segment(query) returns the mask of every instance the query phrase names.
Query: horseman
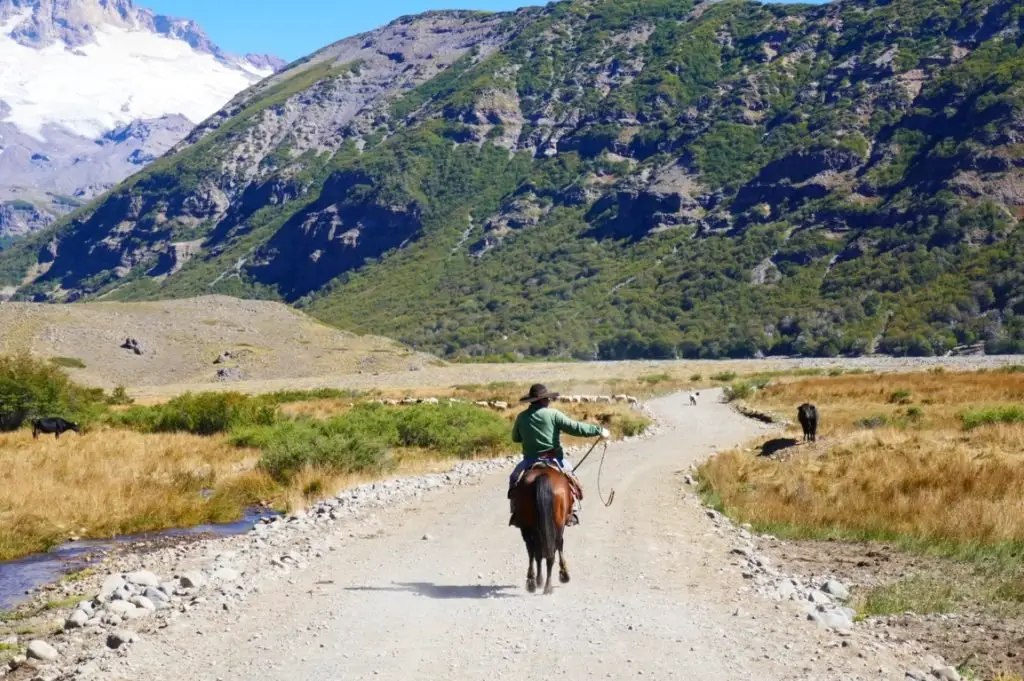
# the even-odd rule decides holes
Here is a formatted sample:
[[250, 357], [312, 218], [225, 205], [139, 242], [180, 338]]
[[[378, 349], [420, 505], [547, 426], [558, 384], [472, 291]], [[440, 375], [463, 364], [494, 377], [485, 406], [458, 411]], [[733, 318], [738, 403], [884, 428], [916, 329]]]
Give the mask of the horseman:
[[508, 497], [510, 501], [510, 510], [514, 519], [515, 510], [512, 492], [522, 474], [541, 458], [554, 460], [570, 480], [577, 502], [573, 504], [573, 513], [567, 525], [578, 525], [579, 484], [572, 472], [572, 466], [565, 457], [560, 442], [560, 433], [581, 437], [593, 437], [600, 436], [604, 439], [610, 439], [610, 431], [600, 426], [574, 421], [560, 411], [550, 407], [552, 400], [558, 399], [559, 393], [550, 393], [544, 385], [536, 384], [530, 388], [528, 395], [520, 399], [520, 403], [529, 403], [529, 407], [517, 416], [512, 431], [513, 442], [522, 443], [523, 459], [510, 474]]

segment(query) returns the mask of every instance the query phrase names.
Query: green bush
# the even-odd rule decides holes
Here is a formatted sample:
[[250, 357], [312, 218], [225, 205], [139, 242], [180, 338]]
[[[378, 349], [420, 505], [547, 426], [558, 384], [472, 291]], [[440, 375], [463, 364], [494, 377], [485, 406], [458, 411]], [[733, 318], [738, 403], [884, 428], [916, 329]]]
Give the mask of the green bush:
[[15, 356], [0, 356], [0, 412], [22, 413], [28, 418], [34, 417], [59, 416], [86, 425], [98, 418], [104, 410], [102, 390], [86, 388], [73, 383], [63, 370], [50, 362], [34, 358], [26, 353]]
[[890, 425], [890, 419], [887, 415], [881, 414], [877, 414], [869, 417], [857, 420], [856, 425], [861, 428], [868, 429], [875, 429], [885, 427]]
[[267, 425], [250, 424], [232, 431], [231, 440], [234, 445], [258, 448], [264, 452], [260, 466], [277, 479], [286, 480], [307, 466], [337, 473], [349, 473], [380, 469], [387, 464], [386, 454], [389, 447], [408, 447], [423, 448], [445, 457], [465, 458], [498, 451], [509, 442], [510, 429], [504, 419], [492, 412], [465, 405], [420, 405], [398, 408], [373, 404], [357, 406], [348, 412], [325, 421], [308, 419], [282, 421]]
[[712, 375], [711, 378], [712, 380], [718, 382], [727, 382], [735, 380], [737, 378], [737, 374], [732, 371], [725, 371]]
[[1003, 405], [994, 407], [984, 408], [968, 411], [961, 415], [962, 422], [964, 430], [973, 430], [987, 425], [1001, 424], [1024, 423], [1024, 408], [1014, 405]]
[[321, 388], [310, 390], [282, 390], [260, 396], [257, 399], [268, 404], [278, 405], [297, 402], [332, 399], [355, 399], [361, 397], [363, 393], [357, 390], [348, 389]]
[[646, 416], [626, 414], [618, 418], [618, 425], [625, 437], [633, 437], [642, 434], [651, 425], [651, 421]]
[[889, 396], [888, 401], [893, 404], [905, 405], [910, 403], [912, 398], [912, 394], [910, 390], [904, 389], [896, 390]]
[[237, 393], [186, 393], [165, 404], [143, 407], [134, 407], [122, 413], [109, 417], [112, 423], [129, 427], [145, 432], [186, 432], [199, 435], [210, 435], [227, 432], [235, 428], [247, 426], [266, 426], [274, 424], [278, 417], [277, 408], [258, 399]]
[[293, 477], [304, 469], [311, 468], [330, 473], [341, 474], [383, 470], [386, 463], [387, 447], [379, 441], [348, 436], [339, 432], [332, 432], [321, 423], [308, 421], [304, 422], [282, 422], [275, 426], [249, 431], [248, 435], [235, 438], [235, 442], [259, 446], [264, 451], [258, 466], [276, 480], [287, 484]]

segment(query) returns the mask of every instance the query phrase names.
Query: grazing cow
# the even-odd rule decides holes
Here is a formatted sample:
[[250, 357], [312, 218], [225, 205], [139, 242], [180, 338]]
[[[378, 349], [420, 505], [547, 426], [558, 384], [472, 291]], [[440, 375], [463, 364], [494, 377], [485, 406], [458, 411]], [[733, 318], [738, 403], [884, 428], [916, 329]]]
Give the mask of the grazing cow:
[[74, 423], [61, 418], [42, 418], [32, 420], [33, 434], [33, 438], [38, 438], [40, 433], [55, 435], [55, 439], [59, 439], [60, 435], [65, 432], [71, 430], [81, 435], [80, 427]]
[[816, 433], [818, 422], [818, 413], [816, 407], [808, 403], [804, 403], [798, 407], [798, 419], [803, 429], [804, 441], [816, 442]]

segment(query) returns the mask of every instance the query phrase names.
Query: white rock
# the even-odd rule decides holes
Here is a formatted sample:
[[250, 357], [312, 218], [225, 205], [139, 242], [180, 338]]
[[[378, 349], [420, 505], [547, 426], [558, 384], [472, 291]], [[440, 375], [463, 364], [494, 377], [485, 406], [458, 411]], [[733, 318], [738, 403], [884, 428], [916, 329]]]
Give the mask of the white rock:
[[143, 596], [134, 596], [129, 602], [139, 608], [150, 611], [155, 611], [156, 607], [153, 601]]
[[112, 601], [107, 607], [107, 611], [111, 614], [122, 616], [137, 609], [135, 605], [127, 601]]
[[44, 641], [40, 640], [33, 640], [28, 643], [26, 652], [29, 658], [39, 660], [46, 662], [54, 662], [59, 658], [59, 654], [56, 649]]
[[103, 601], [107, 600], [116, 592], [122, 589], [126, 584], [123, 578], [119, 575], [111, 575], [104, 580], [98, 595], [99, 600]]
[[847, 587], [841, 583], [835, 580], [830, 580], [823, 586], [823, 591], [827, 594], [836, 598], [836, 599], [844, 601], [848, 599], [850, 595]]
[[939, 667], [932, 670], [932, 675], [942, 681], [961, 681], [961, 677], [955, 668], [948, 666]]
[[64, 628], [70, 630], [84, 627], [88, 624], [89, 616], [84, 610], [75, 610], [68, 618], [65, 622]]
[[142, 587], [158, 587], [160, 583], [159, 577], [150, 571], [137, 571], [127, 575], [127, 583]]
[[146, 598], [155, 603], [158, 602], [169, 602], [171, 597], [163, 591], [157, 588], [147, 588], [143, 594]]

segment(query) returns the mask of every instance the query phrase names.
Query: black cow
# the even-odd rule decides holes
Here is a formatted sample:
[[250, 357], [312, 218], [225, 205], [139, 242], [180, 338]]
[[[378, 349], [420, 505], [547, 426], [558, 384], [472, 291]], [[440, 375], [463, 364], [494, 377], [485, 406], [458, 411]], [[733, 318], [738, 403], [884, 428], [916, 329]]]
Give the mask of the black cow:
[[798, 419], [803, 429], [804, 441], [816, 442], [816, 432], [818, 424], [818, 413], [815, 405], [804, 403], [798, 407]]
[[74, 423], [61, 418], [32, 419], [33, 435], [37, 439], [40, 433], [50, 434], [54, 434], [57, 440], [62, 433], [70, 430], [75, 432], [81, 434], [79, 426]]

